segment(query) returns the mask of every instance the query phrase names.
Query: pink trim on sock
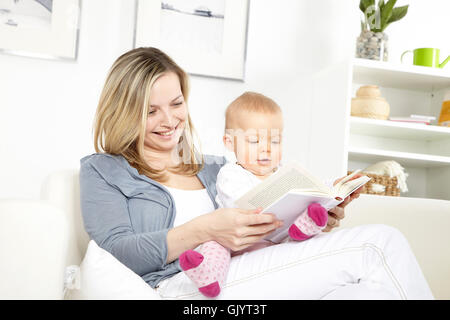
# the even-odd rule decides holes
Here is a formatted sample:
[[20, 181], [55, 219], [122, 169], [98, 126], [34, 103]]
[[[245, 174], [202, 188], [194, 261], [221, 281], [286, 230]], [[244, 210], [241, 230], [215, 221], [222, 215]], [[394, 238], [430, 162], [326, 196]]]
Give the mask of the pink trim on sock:
[[187, 250], [181, 254], [179, 258], [179, 262], [181, 267], [184, 271], [194, 268], [201, 264], [204, 258], [203, 255], [193, 250]]
[[204, 295], [211, 298], [215, 297], [219, 294], [221, 290], [218, 281], [216, 281], [206, 286], [202, 287], [199, 288], [199, 291]]
[[328, 215], [326, 209], [321, 206], [321, 205], [317, 203], [314, 203], [308, 206], [308, 215], [314, 222], [317, 226], [322, 227], [326, 225], [328, 219]]
[[289, 235], [292, 239], [301, 241], [304, 240], [308, 239], [312, 236], [304, 234], [295, 224], [292, 224], [289, 229], [288, 232]]

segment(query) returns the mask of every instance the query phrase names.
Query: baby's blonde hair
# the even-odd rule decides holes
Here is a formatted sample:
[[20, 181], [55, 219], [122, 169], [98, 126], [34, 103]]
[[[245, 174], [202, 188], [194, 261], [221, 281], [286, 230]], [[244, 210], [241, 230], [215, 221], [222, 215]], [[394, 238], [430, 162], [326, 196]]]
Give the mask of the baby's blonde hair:
[[268, 97], [262, 94], [254, 92], [245, 92], [230, 103], [226, 110], [225, 115], [225, 129], [237, 129], [237, 119], [241, 116], [243, 112], [251, 113], [254, 112], [258, 113], [275, 114], [281, 113], [281, 109], [275, 101]]

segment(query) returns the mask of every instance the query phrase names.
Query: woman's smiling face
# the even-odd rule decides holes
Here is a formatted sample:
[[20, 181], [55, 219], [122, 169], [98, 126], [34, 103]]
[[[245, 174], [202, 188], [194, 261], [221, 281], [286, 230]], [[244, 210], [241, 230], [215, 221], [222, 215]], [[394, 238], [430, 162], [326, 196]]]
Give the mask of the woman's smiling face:
[[178, 76], [171, 71], [160, 76], [154, 83], [151, 89], [150, 98], [150, 103], [145, 132], [144, 147], [146, 151], [165, 152], [171, 152], [177, 146], [184, 129], [187, 116], [187, 108], [181, 88]]

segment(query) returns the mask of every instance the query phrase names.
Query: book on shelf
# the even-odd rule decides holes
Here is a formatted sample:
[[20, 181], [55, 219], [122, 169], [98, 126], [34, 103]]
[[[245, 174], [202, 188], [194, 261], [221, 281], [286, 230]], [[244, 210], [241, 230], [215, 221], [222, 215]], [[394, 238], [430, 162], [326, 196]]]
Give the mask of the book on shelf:
[[418, 115], [412, 114], [410, 117], [414, 119], [419, 119], [428, 120], [433, 121], [431, 120], [436, 120], [436, 117], [434, 116]]
[[441, 109], [438, 122], [439, 125], [442, 126], [450, 127], [450, 90], [445, 93], [444, 98]]
[[430, 116], [412, 115], [408, 117], [389, 117], [389, 121], [402, 122], [415, 123], [431, 125], [431, 121], [435, 120], [437, 118]]
[[236, 201], [237, 208], [250, 209], [263, 208], [262, 213], [271, 213], [276, 214], [277, 218], [284, 221], [283, 226], [277, 229], [266, 237], [265, 239], [276, 243], [280, 242], [288, 236], [288, 229], [298, 216], [301, 213], [312, 203], [318, 203], [328, 210], [333, 208], [345, 200], [346, 197], [370, 180], [368, 176], [354, 177], [362, 170], [357, 170], [344, 178], [332, 187], [328, 187], [325, 183], [308, 172], [302, 167], [295, 163], [291, 163], [279, 168], [278, 171], [249, 191]]

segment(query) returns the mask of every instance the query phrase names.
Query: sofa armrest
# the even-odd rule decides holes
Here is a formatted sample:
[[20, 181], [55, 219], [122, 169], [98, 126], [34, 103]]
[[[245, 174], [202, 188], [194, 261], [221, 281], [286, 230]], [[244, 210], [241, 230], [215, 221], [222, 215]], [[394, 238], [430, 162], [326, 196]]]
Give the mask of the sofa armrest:
[[397, 228], [407, 239], [418, 261], [436, 299], [450, 299], [450, 252], [449, 248], [450, 240], [450, 201], [430, 199], [382, 196], [362, 194], [360, 197], [346, 207], [346, 216], [341, 223], [341, 227], [351, 227], [364, 224], [384, 224]]
[[64, 287], [65, 258], [68, 245], [68, 222], [61, 210], [45, 202], [36, 200], [21, 200], [9, 199], [0, 201], [0, 299], [63, 299]]

